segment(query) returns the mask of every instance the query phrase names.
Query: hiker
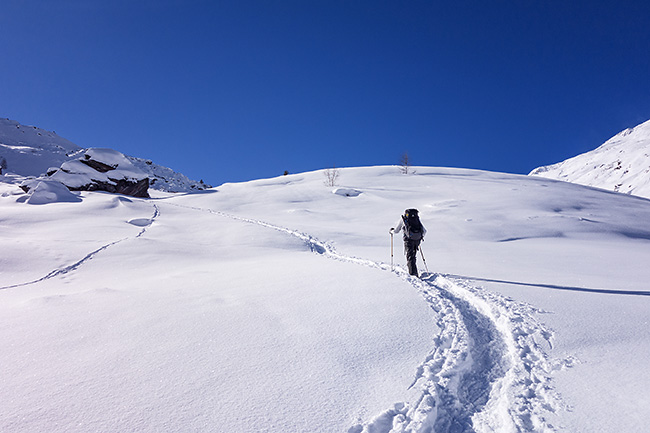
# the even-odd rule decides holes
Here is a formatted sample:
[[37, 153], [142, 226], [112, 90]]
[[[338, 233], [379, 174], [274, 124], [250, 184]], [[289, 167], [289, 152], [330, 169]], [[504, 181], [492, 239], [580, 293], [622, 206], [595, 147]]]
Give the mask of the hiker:
[[424, 239], [426, 232], [425, 228], [420, 221], [417, 209], [407, 209], [396, 226], [390, 229], [391, 235], [403, 231], [403, 236], [405, 253], [407, 260], [409, 275], [418, 276], [416, 261], [417, 259], [417, 254], [420, 244]]

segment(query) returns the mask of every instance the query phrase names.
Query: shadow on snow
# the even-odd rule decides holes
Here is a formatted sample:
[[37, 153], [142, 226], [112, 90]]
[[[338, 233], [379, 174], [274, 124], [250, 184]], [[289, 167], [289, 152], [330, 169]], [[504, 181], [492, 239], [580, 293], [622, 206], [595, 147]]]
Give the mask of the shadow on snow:
[[464, 276], [451, 274], [441, 274], [447, 277], [454, 278], [458, 278], [470, 280], [505, 284], [525, 286], [533, 287], [546, 288], [556, 290], [572, 291], [603, 294], [624, 295], [646, 296], [650, 296], [650, 291], [615, 290], [613, 289], [591, 288], [578, 287], [539, 283], [533, 283], [484, 278], [468, 276]]

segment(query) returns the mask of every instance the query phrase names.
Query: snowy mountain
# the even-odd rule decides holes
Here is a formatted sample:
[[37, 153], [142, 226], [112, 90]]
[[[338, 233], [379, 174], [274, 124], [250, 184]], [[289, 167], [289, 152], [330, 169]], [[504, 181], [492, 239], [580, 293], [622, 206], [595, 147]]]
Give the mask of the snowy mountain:
[[44, 173], [51, 167], [58, 166], [72, 158], [83, 149], [73, 143], [51, 132], [32, 126], [24, 126], [12, 120], [0, 118], [0, 162], [3, 172], [10, 172], [26, 176], [38, 176]]
[[[15, 121], [7, 119], [0, 119], [0, 172], [17, 174], [23, 176], [39, 176], [47, 172], [50, 168], [59, 167], [64, 163], [78, 158], [86, 150], [52, 132], [41, 129], [34, 126], [24, 126]], [[126, 156], [134, 166], [149, 176], [151, 188], [169, 192], [187, 192], [208, 189], [210, 185], [194, 181], [182, 174], [175, 172], [169, 168], [155, 164], [150, 160], [128, 156]]]
[[[201, 193], [179, 195], [153, 191], [149, 200], [84, 191], [73, 201], [34, 206], [23, 202], [24, 193], [6, 176], [0, 176], [0, 366], [0, 430], [14, 433], [111, 431], [166, 432], [384, 432], [645, 432], [650, 424], [650, 325], [650, 266], [650, 200], [542, 178], [467, 170], [417, 167], [416, 174], [402, 175], [398, 167], [342, 168], [336, 186], [326, 186], [322, 171], [220, 186]], [[392, 263], [390, 230], [406, 208], [417, 208], [428, 233], [418, 265], [424, 272], [421, 279], [407, 276], [400, 238], [394, 238]]]
[[595, 150], [585, 153], [556, 164], [537, 168], [529, 174], [532, 175], [571, 182], [644, 197], [650, 198], [650, 120], [634, 128], [626, 129], [607, 141]]

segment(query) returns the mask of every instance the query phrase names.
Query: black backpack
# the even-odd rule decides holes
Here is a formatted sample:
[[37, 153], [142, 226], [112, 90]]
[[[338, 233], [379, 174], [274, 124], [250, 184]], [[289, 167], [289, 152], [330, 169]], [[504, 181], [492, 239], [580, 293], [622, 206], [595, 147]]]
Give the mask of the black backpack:
[[416, 241], [422, 240], [423, 236], [423, 227], [419, 218], [417, 209], [407, 209], [402, 217], [404, 224], [404, 228], [405, 238]]

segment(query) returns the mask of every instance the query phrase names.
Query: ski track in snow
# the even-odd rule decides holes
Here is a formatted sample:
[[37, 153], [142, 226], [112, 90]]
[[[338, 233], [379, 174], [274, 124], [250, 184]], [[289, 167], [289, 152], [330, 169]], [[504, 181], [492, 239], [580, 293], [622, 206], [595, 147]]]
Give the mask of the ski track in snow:
[[[76, 270], [84, 264], [91, 260], [99, 253], [111, 247], [131, 238], [127, 237], [108, 243], [89, 253], [81, 259], [70, 265], [60, 268], [55, 269], [44, 276], [38, 279], [26, 282], [0, 287], [0, 290], [22, 287], [34, 284], [59, 276], [68, 274]], [[140, 238], [147, 230], [159, 215], [160, 211], [158, 206], [154, 204], [154, 211], [153, 216], [149, 219], [149, 223], [145, 225], [133, 239]]]
[[400, 402], [367, 422], [360, 421], [348, 429], [348, 433], [419, 433], [442, 432], [464, 433], [475, 432], [553, 432], [557, 429], [544, 416], [563, 407], [561, 401], [551, 385], [553, 371], [572, 366], [574, 359], [552, 360], [546, 353], [545, 347], [552, 348], [553, 333], [537, 320], [536, 315], [544, 312], [531, 306], [469, 284], [465, 279], [439, 274], [428, 274], [422, 279], [410, 276], [404, 268], [370, 260], [339, 254], [332, 245], [307, 234], [254, 219], [242, 217], [210, 209], [165, 203], [169, 205], [207, 213], [279, 231], [303, 240], [311, 251], [332, 259], [392, 272], [418, 290], [428, 304], [437, 314], [437, 325], [440, 330], [433, 340], [434, 348], [417, 370], [411, 387], [418, 386], [421, 392], [417, 401], [410, 403]]

